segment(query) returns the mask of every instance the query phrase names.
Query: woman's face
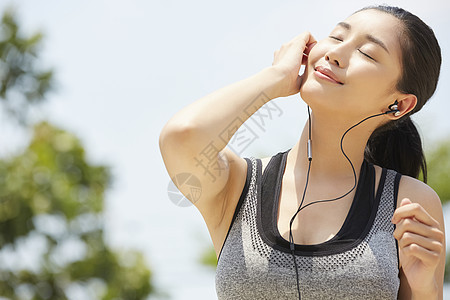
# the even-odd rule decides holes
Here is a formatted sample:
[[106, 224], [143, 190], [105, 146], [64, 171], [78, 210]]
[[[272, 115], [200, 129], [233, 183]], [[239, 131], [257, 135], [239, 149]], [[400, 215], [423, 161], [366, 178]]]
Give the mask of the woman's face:
[[[332, 113], [340, 113], [344, 111], [356, 116], [366, 116], [384, 111], [394, 102], [399, 94], [395, 87], [401, 73], [401, 52], [398, 34], [401, 28], [401, 22], [394, 17], [386, 13], [370, 9], [356, 13], [337, 25], [326, 38], [320, 41], [314, 46], [309, 54], [304, 77], [300, 92], [302, 97], [314, 110], [321, 111], [325, 110]], [[329, 78], [333, 76], [335, 80]]]

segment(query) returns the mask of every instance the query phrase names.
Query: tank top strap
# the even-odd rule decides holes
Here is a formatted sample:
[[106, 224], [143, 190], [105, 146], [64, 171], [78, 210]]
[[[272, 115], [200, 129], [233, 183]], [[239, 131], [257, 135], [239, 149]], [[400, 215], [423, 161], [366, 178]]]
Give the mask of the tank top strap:
[[234, 224], [239, 221], [240, 218], [245, 217], [246, 220], [248, 220], [248, 215], [244, 216], [241, 208], [245, 203], [247, 198], [252, 196], [255, 192], [256, 187], [257, 171], [258, 173], [257, 164], [257, 158], [253, 157], [248, 158], [246, 157], [244, 158], [247, 163], [247, 170], [246, 181], [235, 209], [228, 231], [221, 249], [219, 253], [218, 260], [220, 260], [221, 255], [230, 234], [230, 232]]

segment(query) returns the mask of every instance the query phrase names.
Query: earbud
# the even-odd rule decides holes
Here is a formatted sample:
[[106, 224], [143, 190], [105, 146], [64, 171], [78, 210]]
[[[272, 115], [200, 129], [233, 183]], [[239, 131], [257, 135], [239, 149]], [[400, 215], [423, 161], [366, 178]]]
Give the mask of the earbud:
[[398, 103], [397, 99], [394, 103], [389, 106], [390, 111], [385, 112], [385, 114], [394, 113], [394, 116], [398, 116], [402, 113], [398, 110]]
[[306, 181], [301, 202], [299, 207], [296, 212], [293, 216], [290, 221], [289, 228], [289, 240], [291, 253], [292, 255], [296, 273], [298, 296], [299, 294], [299, 300], [301, 300], [301, 296], [299, 280], [298, 269], [295, 257], [295, 247], [294, 240], [292, 232], [292, 224], [295, 218], [300, 211], [309, 206], [314, 204], [335, 201], [341, 199], [346, 196], [350, 193], [356, 188], [357, 184], [356, 172], [354, 167], [351, 161], [344, 151], [343, 146], [343, 141], [346, 134], [352, 129], [368, 119], [387, 114], [392, 113], [396, 116], [399, 116], [401, 113], [398, 108], [398, 101], [396, 100], [393, 104], [389, 105], [389, 110], [385, 112], [372, 115], [365, 118], [352, 126], [345, 131], [341, 138], [340, 143], [341, 152], [345, 157], [348, 161], [351, 166], [353, 172], [354, 180], [354, 184], [352, 188], [346, 193], [338, 197], [331, 199], [313, 201], [304, 206], [303, 205], [304, 200], [308, 185], [312, 158], [311, 147], [311, 119], [309, 107], [307, 104], [308, 112], [308, 117], [309, 131], [307, 147], [308, 168], [306, 177]]

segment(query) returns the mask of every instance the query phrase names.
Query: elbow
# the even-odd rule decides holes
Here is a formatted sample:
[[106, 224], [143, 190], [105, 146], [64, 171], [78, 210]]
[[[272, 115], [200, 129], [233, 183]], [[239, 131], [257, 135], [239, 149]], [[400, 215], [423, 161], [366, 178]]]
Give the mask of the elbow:
[[162, 154], [169, 148], [178, 147], [191, 140], [192, 134], [194, 127], [190, 124], [186, 123], [180, 124], [175, 124], [168, 122], [163, 128], [160, 133], [159, 138], [159, 147]]

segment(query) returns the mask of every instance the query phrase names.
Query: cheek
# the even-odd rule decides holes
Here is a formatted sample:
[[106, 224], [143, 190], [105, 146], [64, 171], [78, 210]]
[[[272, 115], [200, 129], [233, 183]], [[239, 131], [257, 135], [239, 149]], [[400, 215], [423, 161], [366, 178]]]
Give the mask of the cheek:
[[357, 58], [355, 61], [351, 62], [347, 70], [347, 74], [349, 78], [349, 82], [355, 90], [355, 93], [362, 94], [360, 93], [375, 95], [380, 95], [384, 94], [386, 90], [391, 89], [393, 83], [394, 77], [392, 73], [384, 69], [378, 65], [369, 62], [365, 62], [363, 57], [363, 59]]
[[308, 57], [308, 64], [310, 67], [315, 65], [317, 62], [319, 60], [324, 57], [328, 50], [324, 42], [318, 42], [311, 50]]
[[303, 76], [303, 80], [302, 85], [308, 81], [308, 78], [313, 77], [314, 68], [319, 60], [325, 56], [326, 50], [323, 44], [319, 42], [317, 45], [312, 48], [308, 56], [308, 61], [305, 67], [305, 70]]

